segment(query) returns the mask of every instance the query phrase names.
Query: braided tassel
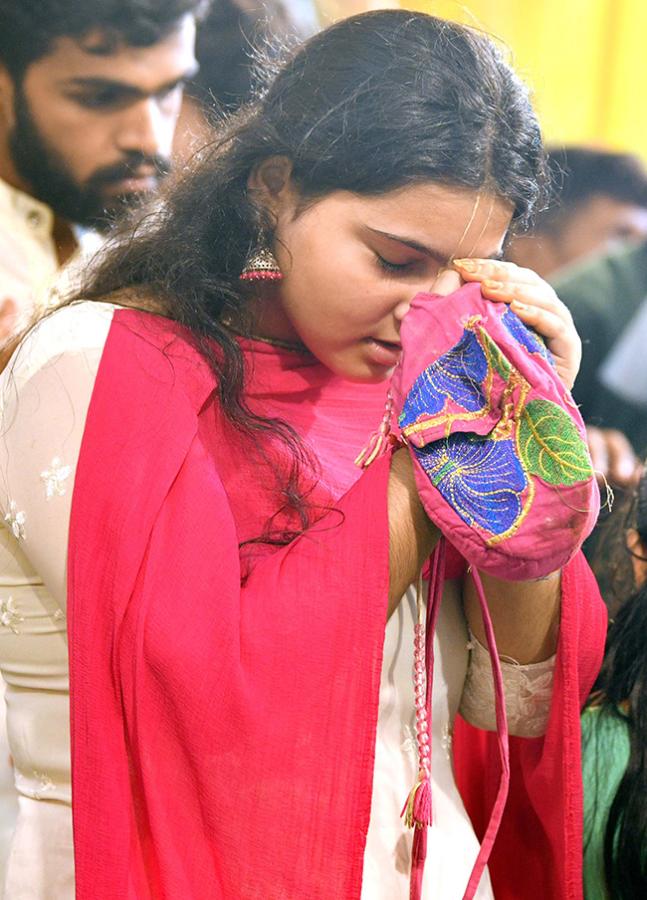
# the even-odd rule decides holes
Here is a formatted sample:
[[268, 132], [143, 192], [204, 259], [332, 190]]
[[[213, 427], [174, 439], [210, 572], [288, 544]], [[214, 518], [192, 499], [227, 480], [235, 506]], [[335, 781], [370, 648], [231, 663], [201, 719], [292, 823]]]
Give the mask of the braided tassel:
[[414, 674], [417, 742], [418, 746], [419, 769], [417, 779], [409, 795], [402, 812], [407, 827], [423, 828], [432, 824], [432, 812], [430, 774], [430, 758], [431, 750], [428, 729], [425, 620], [426, 612], [422, 592], [422, 575], [420, 575], [417, 590], [417, 608], [418, 620], [414, 630]]
[[422, 572], [419, 577], [417, 589], [417, 623], [414, 629], [414, 673], [416, 720], [419, 766], [418, 776], [403, 810], [406, 825], [414, 828], [411, 863], [410, 900], [421, 900], [424, 871], [427, 852], [428, 827], [432, 824], [432, 800], [430, 776], [431, 770], [431, 747], [430, 738], [434, 653], [433, 640], [443, 589], [445, 573], [445, 540], [442, 536], [432, 556], [427, 609], [424, 604], [422, 593]]
[[384, 414], [378, 430], [371, 435], [367, 444], [362, 450], [354, 461], [354, 464], [363, 468], [369, 466], [386, 451], [391, 441], [391, 422], [393, 407], [393, 399], [390, 388], [387, 394]]

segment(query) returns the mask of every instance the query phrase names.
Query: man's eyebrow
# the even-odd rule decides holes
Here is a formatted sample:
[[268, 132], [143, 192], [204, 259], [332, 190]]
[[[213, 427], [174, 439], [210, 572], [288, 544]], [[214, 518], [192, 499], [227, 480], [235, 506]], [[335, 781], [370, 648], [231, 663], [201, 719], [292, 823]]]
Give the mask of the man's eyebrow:
[[99, 77], [79, 77], [66, 80], [62, 84], [67, 87], [99, 91], [108, 89], [114, 90], [123, 96], [142, 97], [153, 96], [169, 92], [183, 82], [189, 80], [197, 74], [198, 66], [196, 65], [189, 68], [182, 74], [150, 91], [146, 91], [135, 85], [114, 79]]
[[[450, 264], [454, 254], [449, 255], [440, 249], [425, 245], [414, 239], [401, 235], [397, 235], [367, 226], [367, 230], [375, 234], [400, 243], [437, 261], [443, 265]], [[504, 250], [500, 250], [486, 257], [494, 261], [500, 261], [503, 257]]]

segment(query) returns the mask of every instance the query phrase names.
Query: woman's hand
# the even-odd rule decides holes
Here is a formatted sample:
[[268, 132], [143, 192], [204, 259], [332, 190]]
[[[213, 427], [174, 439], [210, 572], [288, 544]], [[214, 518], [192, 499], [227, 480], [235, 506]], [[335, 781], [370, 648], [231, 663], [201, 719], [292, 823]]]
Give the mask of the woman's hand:
[[558, 375], [568, 390], [572, 389], [581, 361], [581, 342], [574, 325], [570, 312], [549, 284], [534, 272], [511, 263], [482, 259], [462, 259], [453, 261], [454, 266], [465, 282], [480, 282], [483, 295], [492, 301], [508, 303], [521, 320], [543, 337], [554, 359]]

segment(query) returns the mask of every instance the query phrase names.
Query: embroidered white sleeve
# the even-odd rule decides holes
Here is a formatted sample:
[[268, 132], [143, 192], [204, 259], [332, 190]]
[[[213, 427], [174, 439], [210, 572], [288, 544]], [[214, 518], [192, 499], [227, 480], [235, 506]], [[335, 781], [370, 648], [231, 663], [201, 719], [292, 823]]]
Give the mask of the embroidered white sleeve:
[[[555, 655], [545, 661], [528, 665], [522, 665], [508, 658], [501, 659], [501, 665], [509, 734], [521, 737], [538, 737], [546, 732], [550, 710], [555, 662]], [[489, 651], [470, 635], [470, 661], [461, 701], [460, 713], [470, 723], [482, 729], [496, 731], [494, 690]]]
[[[61, 608], [65, 610], [67, 542], [74, 476], [89, 404], [99, 363], [115, 307], [107, 304], [84, 302], [65, 307], [42, 320], [23, 341], [0, 378], [0, 518]], [[15, 630], [18, 626], [17, 614], [7, 599], [0, 611], [0, 621]]]

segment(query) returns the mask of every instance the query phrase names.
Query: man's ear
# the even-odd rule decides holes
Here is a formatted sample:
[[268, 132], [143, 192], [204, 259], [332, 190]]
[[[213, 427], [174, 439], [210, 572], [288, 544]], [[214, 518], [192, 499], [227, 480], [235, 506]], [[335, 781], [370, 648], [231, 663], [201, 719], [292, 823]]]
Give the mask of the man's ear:
[[292, 180], [292, 162], [286, 156], [272, 156], [261, 161], [253, 168], [248, 178], [248, 190], [253, 200], [260, 206], [264, 207], [277, 217], [289, 207], [294, 208], [296, 194]]

